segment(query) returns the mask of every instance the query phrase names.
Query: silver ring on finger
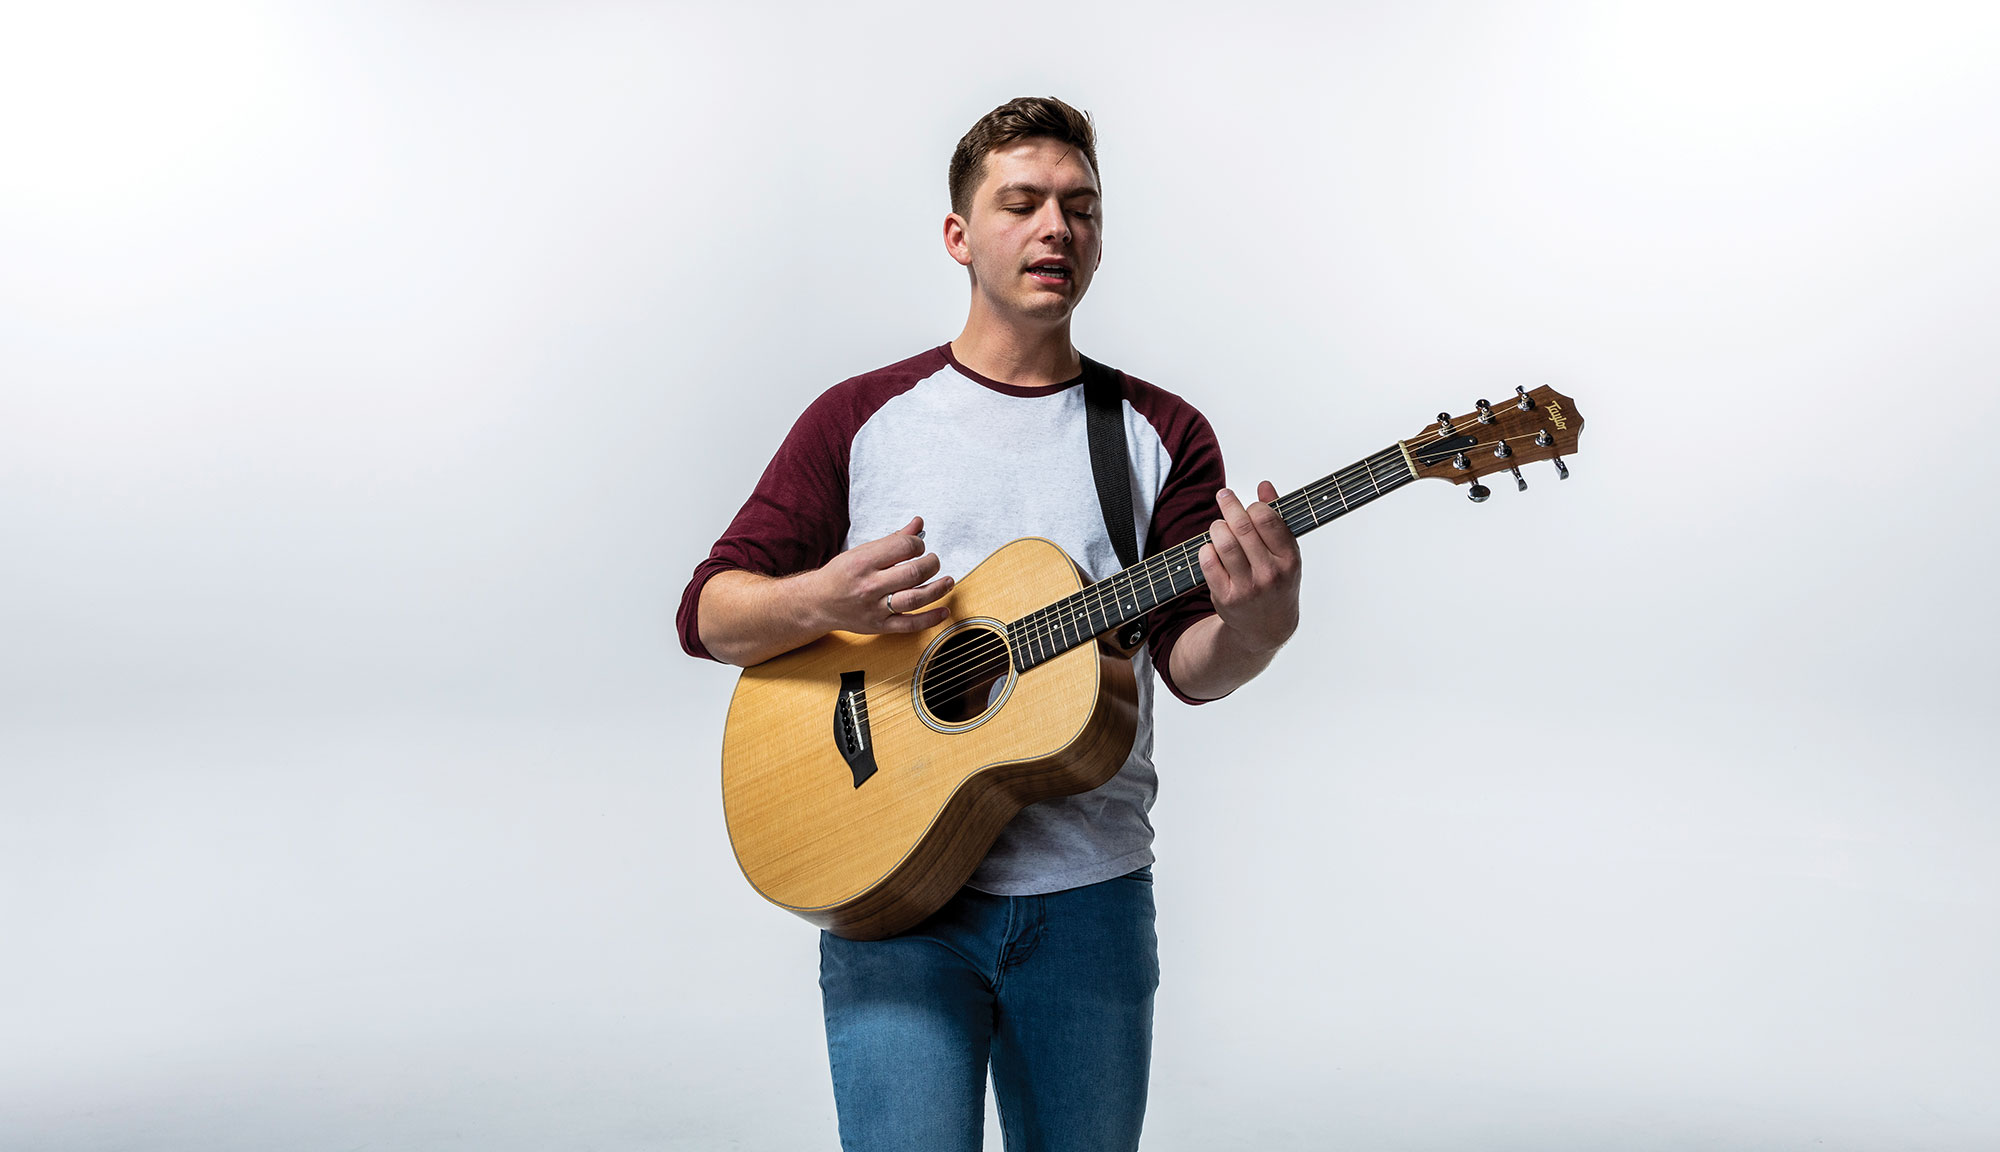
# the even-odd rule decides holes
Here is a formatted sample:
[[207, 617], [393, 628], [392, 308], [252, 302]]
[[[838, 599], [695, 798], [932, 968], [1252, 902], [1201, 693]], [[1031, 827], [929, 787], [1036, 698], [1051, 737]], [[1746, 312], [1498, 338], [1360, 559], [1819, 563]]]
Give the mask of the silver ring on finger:
[[890, 616], [900, 615], [893, 606], [893, 597], [895, 593], [885, 594], [884, 601], [885, 608]]

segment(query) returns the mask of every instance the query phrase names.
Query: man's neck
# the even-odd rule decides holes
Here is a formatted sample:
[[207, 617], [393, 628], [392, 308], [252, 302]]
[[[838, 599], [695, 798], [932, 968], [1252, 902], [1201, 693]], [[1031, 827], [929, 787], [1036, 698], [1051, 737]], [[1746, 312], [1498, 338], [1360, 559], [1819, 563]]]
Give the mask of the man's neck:
[[960, 364], [989, 379], [1025, 388], [1058, 384], [1074, 379], [1081, 371], [1081, 360], [1071, 344], [1067, 319], [1053, 328], [1027, 332], [1009, 326], [982, 324], [974, 316], [951, 346], [952, 354]]

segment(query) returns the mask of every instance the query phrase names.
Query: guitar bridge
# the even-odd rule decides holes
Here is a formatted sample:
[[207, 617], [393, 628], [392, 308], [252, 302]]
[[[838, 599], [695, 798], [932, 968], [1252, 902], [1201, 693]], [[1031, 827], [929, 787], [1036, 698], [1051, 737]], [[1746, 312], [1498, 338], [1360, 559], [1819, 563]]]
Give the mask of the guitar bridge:
[[857, 789], [877, 771], [870, 736], [863, 671], [843, 672], [834, 711], [833, 722], [835, 743], [853, 776], [853, 785]]

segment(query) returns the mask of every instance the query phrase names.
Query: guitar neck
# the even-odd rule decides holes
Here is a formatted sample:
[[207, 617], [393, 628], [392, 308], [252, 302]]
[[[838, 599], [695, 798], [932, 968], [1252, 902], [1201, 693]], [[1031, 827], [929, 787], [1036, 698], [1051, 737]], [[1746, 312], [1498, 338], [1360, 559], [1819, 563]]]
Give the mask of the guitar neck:
[[[1006, 625], [1016, 669], [1023, 672], [1108, 632], [1140, 618], [1161, 605], [1188, 594], [1206, 582], [1197, 557], [1208, 536], [1203, 533]], [[1272, 505], [1296, 537], [1309, 532], [1418, 478], [1403, 445], [1399, 443], [1276, 500]]]

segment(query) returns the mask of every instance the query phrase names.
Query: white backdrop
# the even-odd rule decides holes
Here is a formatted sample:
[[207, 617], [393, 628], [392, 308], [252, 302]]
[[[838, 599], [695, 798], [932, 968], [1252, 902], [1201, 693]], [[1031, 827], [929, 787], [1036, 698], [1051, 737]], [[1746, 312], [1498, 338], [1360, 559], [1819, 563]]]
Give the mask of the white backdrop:
[[1040, 6], [212, 3], [10, 6], [0, 29], [0, 1147], [29, 1149], [791, 1149], [835, 1146], [809, 927], [760, 903], [735, 870], [719, 819], [716, 756], [731, 674], [680, 655], [670, 621], [680, 589], [800, 408], [826, 385], [953, 337], [966, 293], [938, 238], [949, 148], [978, 114], [1014, 95], [1056, 93], [1096, 115], [1108, 251], [1075, 330], [1082, 349], [1190, 397], [1217, 426], [1236, 482], [1296, 486], [1517, 384], [1554, 383], [1589, 420], [1568, 483], [1542, 465], [1480, 507], [1445, 485], [1420, 485], [1307, 540], [1306, 623], [1269, 675], [1222, 705], [1162, 712], [1158, 887], [1164, 954], [1149, 1149], [1977, 1149], [2000, 1143], [2000, 850], [1994, 846], [1995, 390], [2000, 19], [1989, 6], [1590, 4]]

